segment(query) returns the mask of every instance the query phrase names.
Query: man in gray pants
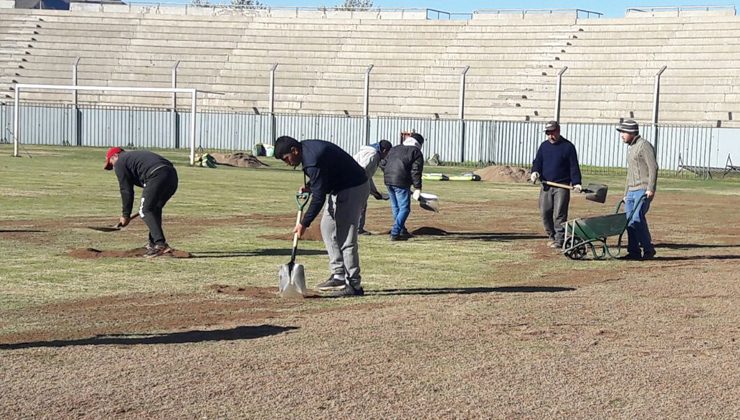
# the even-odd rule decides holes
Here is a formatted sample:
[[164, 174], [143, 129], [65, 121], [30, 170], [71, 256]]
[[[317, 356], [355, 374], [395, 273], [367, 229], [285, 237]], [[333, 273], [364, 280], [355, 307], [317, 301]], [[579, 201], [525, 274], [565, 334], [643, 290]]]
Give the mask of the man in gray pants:
[[[572, 143], [560, 135], [560, 127], [558, 121], [550, 121], [546, 125], [544, 130], [547, 138], [540, 146], [534, 160], [530, 179], [534, 183], [538, 179], [570, 185], [575, 192], [581, 192], [581, 174], [575, 147]], [[551, 187], [543, 183], [540, 195], [539, 202], [543, 225], [549, 238], [548, 245], [553, 248], [562, 248], [564, 239], [564, 230], [563, 223], [567, 222], [570, 197], [570, 189]]]
[[327, 292], [336, 297], [364, 295], [361, 280], [358, 240], [358, 225], [363, 207], [369, 194], [369, 185], [365, 170], [346, 152], [334, 144], [320, 140], [306, 140], [299, 142], [293, 138], [284, 136], [277, 139], [274, 150], [275, 157], [294, 167], [302, 165], [305, 178], [309, 178], [300, 191], [311, 191], [312, 199], [301, 221], [296, 224], [294, 232], [301, 236], [313, 221], [326, 203], [321, 221], [321, 232], [329, 258], [330, 277], [316, 288], [321, 292]]

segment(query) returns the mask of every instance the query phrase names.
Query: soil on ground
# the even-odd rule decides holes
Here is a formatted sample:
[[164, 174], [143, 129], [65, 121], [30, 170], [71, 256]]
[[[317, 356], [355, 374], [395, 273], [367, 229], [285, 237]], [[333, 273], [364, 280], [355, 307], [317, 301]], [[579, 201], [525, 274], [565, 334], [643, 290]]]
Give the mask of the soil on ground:
[[[145, 247], [126, 250], [100, 250], [93, 248], [87, 248], [73, 249], [66, 253], [68, 256], [81, 259], [108, 258], [132, 258], [143, 257], [147, 251]], [[180, 250], [174, 250], [171, 252], [156, 258], [192, 258], [192, 254], [186, 251]]]
[[246, 168], [257, 168], [269, 166], [261, 161], [256, 157], [250, 154], [242, 152], [236, 152], [231, 154], [211, 153], [218, 164]]
[[508, 166], [489, 166], [485, 168], [477, 170], [474, 173], [480, 176], [482, 181], [509, 182], [517, 182], [521, 183], [527, 181], [530, 175], [529, 171], [523, 168]]

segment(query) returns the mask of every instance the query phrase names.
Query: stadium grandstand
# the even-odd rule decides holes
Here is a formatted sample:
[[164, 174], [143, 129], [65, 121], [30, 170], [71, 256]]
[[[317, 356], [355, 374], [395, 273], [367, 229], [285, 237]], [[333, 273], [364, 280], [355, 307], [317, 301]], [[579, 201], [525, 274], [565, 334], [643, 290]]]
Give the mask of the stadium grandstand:
[[[113, 2], [72, 2], [67, 10], [23, 9], [10, 0], [0, 0], [0, 105], [12, 105], [15, 83], [72, 85], [74, 66], [78, 85], [171, 87], [176, 76], [177, 85], [200, 90], [200, 109], [263, 114], [271, 111], [275, 113], [360, 117], [364, 115], [440, 119], [463, 119], [475, 120], [544, 121], [555, 118], [564, 123], [614, 123], [623, 117], [649, 123], [695, 124], [726, 128], [740, 128], [740, 22], [733, 7], [628, 9], [622, 18], [606, 18], [597, 12], [578, 10], [480, 10], [462, 18], [438, 11], [414, 9], [352, 11], [320, 8], [241, 8], [217, 6], [117, 4]], [[79, 104], [172, 107], [168, 94], [78, 93]], [[23, 94], [23, 101], [63, 105], [71, 100], [68, 92], [29, 91]], [[183, 98], [177, 106], [188, 107], [188, 98]], [[274, 96], [269, 95], [272, 80]]]

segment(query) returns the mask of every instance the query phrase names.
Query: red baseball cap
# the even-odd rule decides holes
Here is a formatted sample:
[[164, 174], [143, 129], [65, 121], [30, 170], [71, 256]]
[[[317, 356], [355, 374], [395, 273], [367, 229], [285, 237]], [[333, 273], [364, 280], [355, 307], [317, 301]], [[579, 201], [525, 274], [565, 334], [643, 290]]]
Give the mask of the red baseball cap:
[[106, 162], [104, 168], [106, 170], [111, 170], [113, 167], [113, 165], [110, 161], [111, 157], [124, 151], [122, 148], [118, 147], [113, 147], [109, 148], [106, 154]]

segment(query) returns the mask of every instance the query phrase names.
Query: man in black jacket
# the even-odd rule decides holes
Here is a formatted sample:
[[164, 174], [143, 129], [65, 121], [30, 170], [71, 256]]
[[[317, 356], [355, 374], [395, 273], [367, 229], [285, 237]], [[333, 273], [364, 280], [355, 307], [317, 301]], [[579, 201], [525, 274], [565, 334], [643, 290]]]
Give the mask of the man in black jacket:
[[[395, 241], [407, 239], [411, 236], [404, 225], [410, 213], [410, 199], [419, 200], [422, 188], [422, 176], [424, 160], [421, 150], [425, 138], [417, 133], [413, 133], [404, 140], [403, 144], [393, 147], [386, 158], [381, 164], [384, 174], [384, 182], [388, 189], [394, 223], [390, 232], [390, 240]], [[415, 188], [412, 196], [411, 185]]]
[[294, 167], [302, 164], [304, 175], [308, 180], [300, 191], [311, 191], [312, 199], [302, 219], [294, 228], [294, 232], [301, 236], [317, 216], [326, 202], [321, 222], [321, 232], [329, 257], [330, 277], [324, 282], [318, 285], [317, 289], [322, 292], [331, 292], [331, 296], [363, 296], [364, 291], [361, 285], [360, 265], [358, 245], [358, 225], [362, 210], [369, 193], [368, 179], [363, 168], [355, 161], [353, 157], [334, 144], [320, 140], [306, 140], [299, 142], [290, 136], [282, 136], [276, 140], [274, 151], [275, 157]]
[[104, 170], [114, 170], [118, 179], [122, 201], [122, 214], [118, 225], [122, 227], [129, 225], [134, 199], [134, 186], [143, 187], [139, 215], [149, 229], [149, 240], [145, 257], [155, 257], [173, 252], [165, 238], [162, 228], [162, 211], [164, 206], [177, 190], [178, 184], [178, 178], [177, 173], [171, 162], [161, 156], [148, 151], [135, 151], [125, 152], [121, 147], [113, 147], [108, 150]]

